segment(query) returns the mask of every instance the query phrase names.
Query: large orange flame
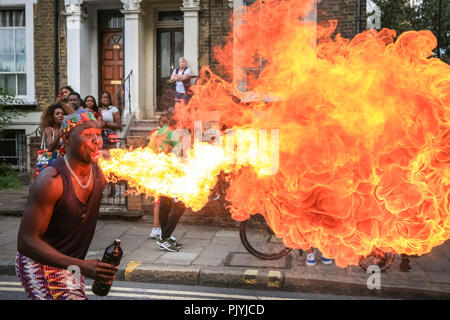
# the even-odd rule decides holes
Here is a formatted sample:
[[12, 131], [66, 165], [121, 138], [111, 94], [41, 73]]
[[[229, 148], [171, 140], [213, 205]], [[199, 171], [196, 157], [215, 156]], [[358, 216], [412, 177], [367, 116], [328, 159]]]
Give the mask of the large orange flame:
[[[263, 213], [276, 234], [290, 247], [306, 249], [317, 247], [326, 256], [335, 260], [338, 267], [356, 263], [361, 256], [368, 255], [376, 248], [389, 252], [423, 255], [450, 238], [450, 66], [431, 56], [437, 42], [430, 31], [406, 32], [396, 39], [394, 30], [369, 30], [348, 41], [339, 35], [332, 37], [337, 21], [321, 26], [303, 19], [313, 7], [313, 0], [293, 1], [267, 0], [257, 2], [234, 16], [233, 28], [224, 47], [215, 48], [216, 57], [223, 67], [227, 81], [214, 74], [206, 67], [202, 69], [198, 83], [193, 89], [194, 95], [187, 106], [177, 104], [176, 115], [183, 127], [190, 128], [206, 114], [217, 110], [220, 115], [219, 123], [229, 128], [279, 128], [279, 168], [275, 175], [260, 175], [258, 163], [253, 161], [237, 166], [219, 161], [211, 170], [199, 169], [207, 177], [215, 176], [219, 170], [233, 171], [227, 195], [233, 219], [244, 220], [254, 213]], [[147, 158], [135, 158], [127, 164], [121, 161], [109, 166], [115, 174], [132, 169], [144, 175], [153, 164]], [[181, 196], [185, 191], [172, 192], [173, 187], [161, 187], [163, 180], [146, 191], [154, 196], [159, 188], [161, 194]], [[191, 191], [202, 194], [203, 201], [189, 203], [197, 209], [205, 204], [205, 192], [214, 184], [215, 180]], [[152, 184], [155, 174], [148, 180], [133, 179], [142, 192]], [[169, 174], [175, 160], [158, 171], [157, 175]], [[244, 93], [238, 90], [244, 78], [250, 92]], [[210, 149], [200, 156], [206, 163], [209, 159]], [[248, 71], [260, 68], [258, 74]], [[113, 153], [113, 158], [122, 159]]]
[[[450, 238], [450, 123], [450, 66], [431, 56], [437, 42], [431, 31], [406, 32], [396, 39], [394, 30], [369, 30], [348, 41], [339, 35], [332, 38], [337, 22], [329, 21], [327, 25], [320, 26], [302, 19], [312, 7], [312, 1], [288, 1], [266, 0], [239, 12], [234, 18], [234, 29], [224, 47], [215, 49], [216, 57], [227, 72], [227, 77], [236, 79], [230, 83], [204, 69], [193, 98], [188, 106], [177, 106], [177, 113], [187, 126], [204, 112], [219, 110], [222, 116], [220, 122], [227, 126], [273, 127], [273, 123], [280, 123], [280, 167], [277, 175], [258, 177], [250, 166], [231, 178], [227, 198], [231, 203], [232, 217], [241, 221], [258, 212], [262, 212], [274, 230], [288, 246], [305, 249], [316, 246], [328, 257], [336, 259], [336, 265], [357, 264], [359, 257], [369, 254], [375, 247], [392, 252], [423, 255]], [[277, 97], [269, 103], [259, 101], [239, 103], [231, 96], [244, 97], [236, 88], [244, 74], [253, 97]], [[252, 115], [261, 110], [265, 111], [267, 119], [271, 119], [271, 125]], [[254, 76], [247, 70], [258, 69], [262, 60], [265, 64], [260, 74]]]

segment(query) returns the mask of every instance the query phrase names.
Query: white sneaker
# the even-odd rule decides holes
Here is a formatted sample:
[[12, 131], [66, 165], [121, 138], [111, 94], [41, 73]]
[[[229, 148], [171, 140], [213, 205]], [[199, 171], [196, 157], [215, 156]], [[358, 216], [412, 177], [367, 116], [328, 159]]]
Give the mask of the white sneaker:
[[312, 266], [316, 265], [315, 254], [313, 253], [307, 253], [306, 261], [306, 265], [308, 266]]
[[161, 228], [159, 227], [157, 228], [153, 228], [151, 232], [150, 237], [152, 239], [160, 238], [162, 234]]
[[158, 238], [157, 243], [160, 247], [161, 250], [163, 250], [171, 252], [175, 252], [179, 251], [179, 248], [177, 248], [175, 242], [170, 241], [167, 239], [163, 240]]
[[323, 256], [322, 257], [321, 255], [320, 260], [322, 263], [327, 265], [332, 264], [333, 260], [331, 259], [329, 259]]

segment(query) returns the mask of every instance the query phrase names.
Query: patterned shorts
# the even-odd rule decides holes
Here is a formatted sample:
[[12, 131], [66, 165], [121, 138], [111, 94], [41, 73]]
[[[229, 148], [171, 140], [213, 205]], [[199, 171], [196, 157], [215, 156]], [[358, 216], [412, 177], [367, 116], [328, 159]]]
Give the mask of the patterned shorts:
[[28, 297], [33, 300], [87, 300], [85, 293], [85, 285], [84, 278], [79, 272], [74, 274], [65, 269], [56, 268], [41, 264], [17, 252], [15, 265], [16, 269], [16, 273], [22, 284]]

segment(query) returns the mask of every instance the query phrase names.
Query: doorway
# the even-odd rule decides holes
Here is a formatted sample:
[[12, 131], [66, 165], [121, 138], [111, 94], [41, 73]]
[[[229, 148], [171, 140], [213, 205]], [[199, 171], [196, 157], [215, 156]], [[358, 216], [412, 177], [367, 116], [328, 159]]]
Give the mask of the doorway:
[[175, 90], [173, 85], [168, 82], [174, 69], [178, 67], [178, 60], [184, 55], [184, 35], [183, 28], [176, 27], [178, 28], [158, 28], [157, 31], [157, 111], [165, 111], [174, 105], [174, 96]]
[[98, 12], [99, 30], [99, 44], [100, 42], [99, 59], [100, 63], [99, 68], [99, 90], [100, 88], [99, 96], [102, 91], [107, 91], [111, 94], [114, 106], [117, 106], [122, 114], [123, 108], [123, 93], [122, 82], [124, 74], [123, 65], [123, 48], [124, 44], [123, 37], [123, 31], [124, 19], [122, 14], [117, 10], [103, 10]]

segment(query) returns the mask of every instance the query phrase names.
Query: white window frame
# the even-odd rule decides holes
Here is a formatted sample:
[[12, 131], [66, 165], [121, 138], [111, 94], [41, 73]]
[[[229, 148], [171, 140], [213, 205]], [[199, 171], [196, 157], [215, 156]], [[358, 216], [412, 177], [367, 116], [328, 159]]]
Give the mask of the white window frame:
[[4, 9], [13, 8], [25, 8], [25, 19], [26, 41], [26, 95], [17, 95], [16, 97], [22, 100], [26, 104], [36, 104], [35, 93], [35, 80], [34, 57], [34, 14], [33, 5], [37, 3], [37, 0], [0, 0], [0, 8]]

